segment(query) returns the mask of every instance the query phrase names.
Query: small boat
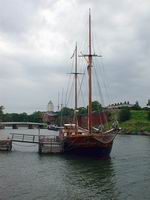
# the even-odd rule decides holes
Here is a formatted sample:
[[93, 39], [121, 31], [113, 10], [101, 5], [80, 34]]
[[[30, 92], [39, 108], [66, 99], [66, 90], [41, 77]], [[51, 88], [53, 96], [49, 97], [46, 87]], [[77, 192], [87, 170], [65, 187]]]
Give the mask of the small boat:
[[56, 125], [51, 125], [53, 124], [49, 125], [48, 126], [48, 130], [58, 131], [59, 129], [60, 128]]
[[101, 130], [93, 127], [92, 122], [92, 68], [93, 64], [92, 60], [95, 55], [96, 54], [92, 54], [91, 41], [91, 15], [89, 11], [89, 50], [88, 54], [82, 56], [86, 57], [87, 62], [88, 64], [87, 68], [88, 76], [88, 108], [88, 128], [86, 129], [78, 126], [77, 112], [76, 111], [78, 110], [77, 103], [77, 75], [79, 74], [77, 71], [77, 44], [76, 46], [74, 54], [75, 58], [75, 72], [73, 73], [75, 77], [75, 108], [75, 112], [74, 123], [69, 123], [64, 124], [64, 126], [60, 131], [59, 135], [64, 145], [64, 153], [81, 155], [90, 156], [97, 156], [95, 157], [106, 159], [110, 157], [111, 150], [113, 145], [114, 138], [115, 138], [120, 129], [118, 125], [117, 121], [114, 122], [113, 127], [108, 130]]

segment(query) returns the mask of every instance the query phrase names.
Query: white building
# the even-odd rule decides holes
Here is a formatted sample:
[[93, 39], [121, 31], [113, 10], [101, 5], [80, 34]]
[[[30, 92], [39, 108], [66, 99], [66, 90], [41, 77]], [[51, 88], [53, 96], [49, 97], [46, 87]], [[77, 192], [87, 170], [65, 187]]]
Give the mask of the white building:
[[54, 112], [54, 106], [51, 100], [50, 100], [47, 107], [47, 111], [50, 112]]
[[126, 102], [122, 103], [118, 103], [112, 104], [106, 107], [109, 109], [121, 108], [126, 107], [130, 108], [134, 106], [134, 104], [130, 104], [129, 102]]

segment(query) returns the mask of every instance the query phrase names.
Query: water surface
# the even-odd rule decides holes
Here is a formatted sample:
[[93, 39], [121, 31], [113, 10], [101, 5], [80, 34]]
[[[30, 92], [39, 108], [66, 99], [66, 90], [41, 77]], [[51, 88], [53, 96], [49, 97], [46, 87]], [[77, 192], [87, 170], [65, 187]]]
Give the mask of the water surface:
[[[17, 143], [13, 144], [13, 152], [0, 152], [0, 200], [46, 200], [56, 199], [57, 200], [107, 200], [111, 199], [118, 200], [123, 200], [128, 199], [135, 200], [148, 200], [150, 196], [150, 189], [149, 185], [150, 181], [150, 137], [142, 136], [117, 136], [112, 149], [110, 160], [102, 160], [86, 158], [82, 158], [74, 156], [54, 155], [44, 155], [42, 156], [37, 153], [37, 145]], [[0, 135], [4, 135], [11, 130], [0, 130]], [[49, 133], [53, 135], [53, 133], [42, 130], [41, 134]], [[36, 134], [38, 130], [30, 130], [30, 133]], [[21, 130], [21, 132], [29, 132], [29, 130]]]

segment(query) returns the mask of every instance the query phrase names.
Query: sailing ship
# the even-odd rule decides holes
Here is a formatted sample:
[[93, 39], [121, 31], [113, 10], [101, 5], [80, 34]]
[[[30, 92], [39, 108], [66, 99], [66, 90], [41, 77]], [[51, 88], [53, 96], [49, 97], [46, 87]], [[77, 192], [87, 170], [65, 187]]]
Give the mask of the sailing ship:
[[75, 80], [75, 118], [74, 123], [72, 123], [64, 124], [64, 126], [60, 131], [60, 137], [63, 142], [64, 146], [64, 153], [75, 154], [80, 155], [91, 156], [95, 156], [101, 158], [109, 158], [110, 154], [113, 144], [114, 139], [120, 129], [119, 128], [117, 123], [116, 122], [114, 127], [106, 131], [103, 130], [93, 129], [92, 124], [92, 62], [93, 56], [97, 56], [94, 54], [92, 54], [91, 41], [91, 15], [89, 11], [89, 45], [88, 54], [83, 56], [86, 56], [88, 60], [88, 64], [87, 68], [88, 74], [88, 84], [89, 88], [88, 103], [88, 127], [87, 129], [79, 127], [78, 125], [77, 114], [77, 108], [78, 110], [77, 103], [77, 77], [79, 73], [77, 71], [77, 46], [76, 44], [75, 53], [75, 70], [74, 74]]

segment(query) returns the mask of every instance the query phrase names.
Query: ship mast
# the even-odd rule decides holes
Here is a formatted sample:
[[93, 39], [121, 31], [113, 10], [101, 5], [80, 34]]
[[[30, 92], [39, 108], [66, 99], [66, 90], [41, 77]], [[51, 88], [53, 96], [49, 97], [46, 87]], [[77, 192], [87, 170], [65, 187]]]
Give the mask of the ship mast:
[[89, 42], [88, 46], [89, 46], [88, 50], [88, 54], [82, 55], [80, 56], [82, 57], [86, 57], [88, 58], [88, 62], [87, 60], [88, 64], [87, 68], [88, 74], [88, 85], [89, 89], [88, 100], [88, 126], [89, 134], [92, 134], [92, 58], [95, 57], [101, 57], [101, 55], [92, 54], [92, 44], [91, 46], [92, 41], [91, 26], [91, 13], [89, 8], [89, 30], [88, 35], [89, 39], [88, 43]]
[[77, 52], [77, 44], [76, 42], [75, 53], [75, 74], [74, 72], [75, 78], [75, 113], [77, 110], [77, 102], [78, 104], [77, 99], [77, 75], [78, 77], [77, 68], [77, 55], [78, 57]]
[[78, 129], [78, 127], [77, 122], [78, 124], [77, 117], [77, 102], [78, 104], [77, 99], [77, 80], [78, 76], [77, 67], [77, 55], [78, 57], [77, 52], [77, 44], [76, 42], [75, 53], [75, 132], [77, 135]]
[[90, 8], [89, 11], [89, 47], [88, 62], [88, 68], [87, 66], [88, 71], [88, 75], [89, 91], [89, 99], [88, 114], [88, 128], [90, 135], [92, 132], [92, 61], [91, 46], [91, 17]]
[[70, 58], [74, 57], [75, 59], [75, 72], [74, 72], [70, 74], [74, 74], [75, 84], [74, 91], [75, 89], [75, 105], [74, 110], [75, 108], [74, 115], [75, 129], [76, 134], [78, 132], [78, 128], [77, 123], [78, 125], [77, 118], [77, 113], [78, 103], [77, 88], [78, 90], [77, 86], [77, 82], [78, 74], [81, 74], [79, 73], [78, 73], [77, 68], [78, 60], [77, 59], [78, 55], [77, 46], [77, 41], [76, 44], [74, 52], [72, 57]]

